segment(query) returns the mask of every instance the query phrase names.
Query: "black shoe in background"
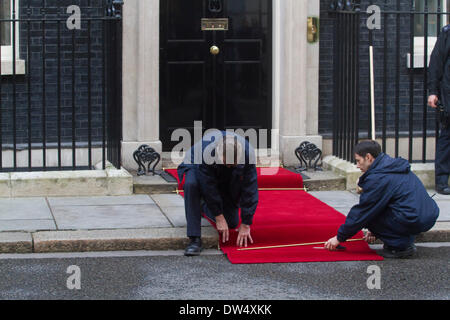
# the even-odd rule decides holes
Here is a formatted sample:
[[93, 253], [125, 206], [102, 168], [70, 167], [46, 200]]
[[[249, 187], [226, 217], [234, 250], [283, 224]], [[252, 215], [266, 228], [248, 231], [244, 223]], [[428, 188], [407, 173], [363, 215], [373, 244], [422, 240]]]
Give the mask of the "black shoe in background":
[[185, 251], [184, 255], [187, 256], [199, 256], [202, 250], [202, 242], [200, 237], [190, 237], [190, 242], [186, 248]]
[[408, 247], [407, 248], [402, 250], [394, 248], [391, 248], [385, 245], [384, 244], [383, 250], [379, 253], [382, 257], [387, 258], [399, 259], [412, 257], [416, 252], [417, 250], [416, 246], [413, 244]]
[[437, 185], [436, 188], [437, 193], [445, 195], [450, 195], [450, 187], [447, 185]]

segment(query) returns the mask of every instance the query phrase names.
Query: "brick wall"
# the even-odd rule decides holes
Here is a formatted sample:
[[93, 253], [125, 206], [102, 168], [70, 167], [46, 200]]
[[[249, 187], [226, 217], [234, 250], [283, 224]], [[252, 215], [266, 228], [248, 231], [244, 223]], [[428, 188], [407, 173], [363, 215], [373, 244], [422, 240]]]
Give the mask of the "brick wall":
[[[1, 77], [1, 137], [3, 146], [7, 147], [13, 143], [13, 112], [15, 95], [16, 125], [17, 144], [28, 144], [28, 135], [31, 131], [31, 143], [42, 144], [45, 124], [45, 141], [50, 144], [57, 142], [58, 126], [58, 108], [60, 112], [62, 143], [72, 141], [72, 105], [75, 104], [75, 140], [79, 142], [88, 141], [88, 23], [83, 17], [103, 16], [103, 0], [20, 0], [19, 19], [41, 19], [45, 16], [49, 20], [57, 17], [57, 11], [65, 20], [71, 15], [66, 12], [68, 6], [75, 4], [81, 7], [81, 30], [69, 31], [65, 22], [61, 23], [59, 36], [60, 60], [58, 67], [58, 28], [56, 22], [48, 21], [44, 23], [37, 21], [19, 23], [20, 58], [26, 61], [26, 75], [6, 75]], [[101, 113], [103, 101], [102, 94], [102, 21], [92, 21], [90, 33], [91, 41], [91, 73], [92, 137], [93, 141], [102, 141], [102, 118]], [[72, 78], [73, 53], [75, 55], [74, 66], [75, 74], [73, 83]], [[73, 52], [72, 38], [75, 34], [75, 48]], [[58, 81], [60, 85], [60, 97], [58, 100]], [[29, 110], [31, 114], [31, 129], [29, 125]], [[41, 8], [46, 8], [44, 16]], [[45, 109], [45, 122], [43, 115]], [[75, 93], [71, 92], [74, 87]]]
[[[400, 135], [408, 135], [409, 129], [410, 85], [410, 78], [414, 79], [413, 100], [413, 125], [414, 135], [421, 135], [423, 130], [424, 108], [423, 98], [424, 86], [424, 68], [417, 68], [412, 71], [407, 68], [407, 54], [411, 52], [410, 43], [410, 14], [401, 14], [398, 24], [396, 14], [388, 14], [386, 22], [387, 41], [386, 56], [384, 54], [384, 41], [385, 25], [384, 16], [382, 13], [381, 30], [373, 30], [375, 84], [376, 124], [377, 134], [381, 134], [383, 123], [383, 114], [384, 96], [386, 96], [386, 123], [388, 136], [392, 136], [395, 129], [395, 116], [397, 89], [396, 83], [397, 61], [397, 45], [399, 49], [400, 63], [398, 67], [400, 78], [398, 89]], [[320, 133], [331, 138], [333, 115], [333, 60], [334, 18], [328, 12], [330, 0], [321, 1], [320, 80], [319, 88], [320, 92], [320, 105], [319, 128]], [[362, 137], [367, 136], [368, 126], [368, 115], [370, 111], [369, 89], [369, 31], [366, 25], [367, 14], [362, 13], [360, 23], [360, 130]], [[371, 1], [363, 0], [361, 4], [361, 11], [365, 12], [369, 4], [372, 3], [380, 6], [382, 11], [397, 10], [397, 1], [375, 0]], [[435, 129], [435, 113], [431, 108], [427, 108], [427, 131], [432, 135]], [[400, 11], [411, 11], [411, 0], [400, 0]], [[384, 73], [384, 61], [386, 62], [388, 72]], [[397, 24], [400, 32], [401, 37], [397, 38]], [[386, 92], [383, 91], [384, 78], [386, 81]]]

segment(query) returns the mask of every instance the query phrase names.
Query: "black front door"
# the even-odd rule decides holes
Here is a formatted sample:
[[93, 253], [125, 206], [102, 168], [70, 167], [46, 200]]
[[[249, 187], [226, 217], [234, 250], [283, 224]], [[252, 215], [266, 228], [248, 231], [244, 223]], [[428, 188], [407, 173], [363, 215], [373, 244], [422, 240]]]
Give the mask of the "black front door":
[[[161, 0], [160, 67], [160, 135], [165, 151], [169, 151], [177, 142], [170, 141], [174, 129], [183, 128], [193, 131], [194, 121], [202, 121], [204, 129], [214, 128], [221, 129], [271, 129], [271, 113], [272, 107], [271, 87], [272, 71], [271, 42], [272, 0]], [[206, 18], [228, 18], [228, 31], [214, 30], [202, 31], [201, 21]], [[214, 46], [218, 48], [219, 52], [210, 49]]]

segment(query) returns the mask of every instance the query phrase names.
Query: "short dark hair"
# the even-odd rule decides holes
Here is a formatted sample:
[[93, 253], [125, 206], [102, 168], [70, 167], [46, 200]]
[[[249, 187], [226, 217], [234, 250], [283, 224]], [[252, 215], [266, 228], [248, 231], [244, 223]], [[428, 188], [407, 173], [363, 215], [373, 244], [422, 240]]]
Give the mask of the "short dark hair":
[[375, 158], [377, 158], [380, 154], [382, 152], [380, 144], [378, 142], [371, 140], [366, 140], [368, 141], [363, 141], [357, 144], [354, 149], [354, 153], [360, 155], [358, 156], [364, 157], [368, 154], [370, 154]]

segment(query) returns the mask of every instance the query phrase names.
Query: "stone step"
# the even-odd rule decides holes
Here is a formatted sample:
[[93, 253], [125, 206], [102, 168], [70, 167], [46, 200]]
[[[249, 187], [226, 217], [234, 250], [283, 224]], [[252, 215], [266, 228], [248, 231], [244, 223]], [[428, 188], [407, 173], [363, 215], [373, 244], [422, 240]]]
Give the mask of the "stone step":
[[131, 195], [133, 192], [133, 187], [132, 176], [123, 168], [119, 170], [111, 166], [107, 166], [105, 170], [98, 169], [94, 170], [65, 171], [23, 172], [0, 173], [0, 198], [40, 197], [53, 196], [108, 196]]
[[[346, 190], [346, 181], [344, 177], [342, 177], [331, 171], [315, 171], [311, 172], [309, 171], [304, 173], [308, 178], [304, 180], [304, 186], [310, 191], [323, 191], [342, 190]], [[151, 173], [144, 176], [137, 176], [136, 172], [130, 171], [133, 176], [134, 194], [153, 194], [174, 193], [177, 188], [177, 182], [168, 182], [160, 176], [158, 175], [153, 176]]]
[[137, 176], [136, 171], [130, 171], [133, 177], [133, 190], [134, 194], [157, 194], [172, 193], [176, 192], [177, 186], [177, 182], [168, 182], [163, 178], [159, 175], [152, 175], [152, 173], [148, 173], [142, 176]]
[[327, 191], [342, 190], [346, 190], [346, 179], [331, 171], [306, 171], [302, 173], [309, 178], [303, 180], [304, 184], [308, 191]]

